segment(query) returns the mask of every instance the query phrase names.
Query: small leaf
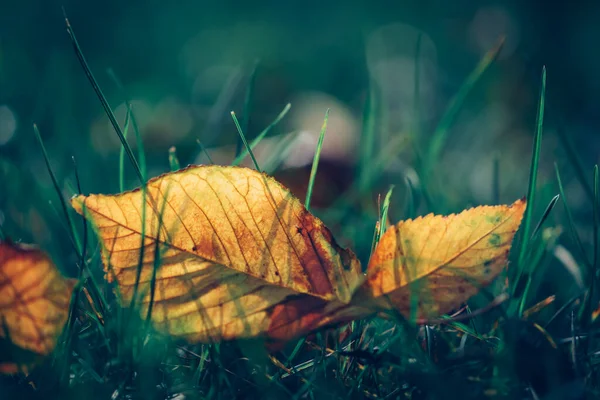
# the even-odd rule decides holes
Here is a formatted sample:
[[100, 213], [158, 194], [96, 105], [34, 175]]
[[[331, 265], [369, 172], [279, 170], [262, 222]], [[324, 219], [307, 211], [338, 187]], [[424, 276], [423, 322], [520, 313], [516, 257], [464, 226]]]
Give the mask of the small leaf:
[[[365, 315], [361, 308], [348, 306], [352, 295], [364, 279], [359, 262], [351, 251], [340, 248], [322, 222], [307, 211], [300, 201], [275, 180], [249, 168], [213, 166], [192, 166], [180, 171], [163, 175], [148, 182], [146, 220], [142, 221], [143, 191], [139, 189], [117, 195], [101, 195], [79, 196], [72, 200], [73, 207], [93, 222], [100, 238], [104, 265], [108, 280], [116, 280], [124, 304], [129, 304], [137, 284], [142, 297], [140, 310], [144, 316], [153, 297], [152, 320], [158, 330], [193, 341], [215, 341], [253, 337], [281, 340], [287, 340], [319, 327]], [[162, 252], [158, 270], [153, 275], [157, 240]], [[138, 284], [138, 263], [143, 231], [143, 260]]]
[[509, 206], [482, 206], [447, 216], [430, 215], [412, 220], [403, 221], [389, 228], [380, 240], [369, 263], [366, 281], [361, 290], [376, 301], [379, 306], [385, 309], [397, 309], [406, 316], [410, 315], [411, 296], [416, 296], [418, 301], [417, 316], [421, 318], [430, 318], [453, 310], [488, 284], [499, 274], [506, 264], [512, 240], [519, 226], [526, 207], [526, 200], [519, 200]]
[[68, 317], [71, 294], [76, 280], [63, 278], [48, 256], [33, 246], [0, 242], [0, 373], [16, 373], [20, 371], [26, 371], [45, 356], [52, 352], [57, 342], [57, 338], [63, 329]]

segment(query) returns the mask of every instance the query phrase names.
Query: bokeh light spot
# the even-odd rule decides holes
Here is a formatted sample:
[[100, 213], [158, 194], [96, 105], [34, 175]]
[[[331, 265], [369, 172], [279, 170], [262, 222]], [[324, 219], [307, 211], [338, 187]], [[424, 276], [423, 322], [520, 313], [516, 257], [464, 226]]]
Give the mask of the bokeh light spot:
[[0, 146], [7, 144], [11, 140], [15, 133], [17, 128], [17, 119], [13, 111], [6, 105], [2, 105], [0, 108]]

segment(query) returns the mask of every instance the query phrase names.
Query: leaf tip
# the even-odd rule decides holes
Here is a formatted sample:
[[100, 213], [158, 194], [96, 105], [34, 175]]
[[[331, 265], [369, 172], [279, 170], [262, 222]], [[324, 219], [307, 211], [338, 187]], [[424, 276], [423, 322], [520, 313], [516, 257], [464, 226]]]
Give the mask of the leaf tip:
[[87, 196], [81, 195], [74, 195], [70, 200], [71, 205], [76, 212], [82, 215], [83, 215], [83, 205], [85, 201], [86, 197]]

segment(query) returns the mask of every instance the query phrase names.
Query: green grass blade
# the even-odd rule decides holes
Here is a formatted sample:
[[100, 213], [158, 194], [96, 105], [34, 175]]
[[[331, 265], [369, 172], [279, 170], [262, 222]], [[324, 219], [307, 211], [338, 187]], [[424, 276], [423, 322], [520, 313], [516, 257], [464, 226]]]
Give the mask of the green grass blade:
[[560, 198], [560, 194], [557, 194], [552, 198], [535, 228], [531, 236], [532, 240], [534, 238], [541, 228], [541, 227], [546, 220], [553, 209]]
[[[119, 188], [120, 192], [124, 192], [124, 167], [125, 147], [121, 145], [119, 156]], [[127, 139], [129, 129], [131, 112], [130, 108], [128, 106], [124, 127], [124, 132], [123, 134], [126, 141]]]
[[[84, 268], [87, 248], [88, 234], [88, 228], [87, 219], [83, 218], [83, 240], [81, 256], [80, 263], [81, 263], [80, 274], [78, 279], [82, 279], [82, 273]], [[77, 191], [80, 196], [82, 193], [81, 184], [75, 158], [73, 155], [72, 159], [77, 187]]]
[[[167, 186], [158, 218], [157, 225], [157, 237], [154, 248], [154, 253], [153, 268], [150, 285], [150, 296], [146, 318], [146, 330], [148, 330], [152, 315], [156, 291], [156, 282], [158, 269], [160, 268], [162, 256], [161, 247], [162, 241], [168, 244], [169, 240], [168, 235], [161, 241], [161, 231], [164, 225], [164, 221], [163, 217], [168, 200], [168, 196], [170, 191], [170, 186]], [[174, 147], [170, 148], [174, 150]]]
[[[87, 274], [91, 285], [92, 293], [98, 301], [99, 310], [103, 315], [105, 312], [107, 302], [94, 275], [90, 269], [86, 261], [86, 256], [88, 244], [88, 225], [86, 217], [82, 217], [83, 225], [83, 240], [81, 257], [80, 261], [81, 265], [80, 272], [78, 279], [81, 280], [83, 276], [82, 275], [83, 269], [87, 270]], [[77, 187], [77, 192], [80, 196], [83, 194], [77, 166], [75, 159], [75, 157], [72, 157]], [[82, 204], [83, 215], [85, 215], [85, 204]]]
[[298, 340], [292, 352], [289, 357], [288, 356], [285, 365], [293, 371], [295, 372], [294, 369], [293, 365], [293, 361], [300, 351], [305, 344], [306, 340], [306, 337], [305, 337]]
[[493, 157], [492, 176], [492, 203], [495, 205], [501, 204], [500, 203], [500, 155], [496, 152]]
[[594, 227], [593, 234], [594, 245], [593, 266], [592, 271], [593, 269], [594, 276], [597, 276], [598, 271], [600, 254], [599, 244], [600, 214], [600, 194], [599, 173], [598, 166], [599, 165], [595, 164], [593, 173], [594, 187], [593, 220]]
[[587, 266], [591, 268], [591, 263], [588, 258], [578, 233], [575, 227], [575, 223], [569, 205], [568, 207], [567, 199], [565, 195], [564, 189], [557, 164], [554, 164], [555, 172], [559, 189], [559, 193], [562, 200], [567, 217], [569, 229], [579, 250], [581, 256]]
[[271, 154], [263, 163], [263, 171], [271, 176], [276, 171], [287, 158], [288, 155], [293, 148], [298, 138], [298, 136], [293, 133], [284, 136], [275, 146]]
[[201, 139], [197, 139], [196, 141], [199, 146], [201, 150], [205, 155], [210, 163], [213, 164], [215, 164], [214, 163], [211, 157], [206, 148], [200, 140]]
[[412, 128], [411, 133], [414, 138], [419, 138], [421, 131], [421, 113], [420, 86], [421, 66], [420, 59], [422, 43], [422, 35], [421, 31], [418, 35], [415, 48], [415, 71], [414, 75], [413, 98], [413, 109]]
[[379, 230], [377, 236], [377, 241], [378, 243], [382, 236], [385, 232], [387, 228], [386, 223], [388, 216], [388, 212], [392, 193], [395, 185], [391, 185], [384, 199], [381, 210], [381, 216], [379, 226]]
[[406, 177], [407, 193], [406, 203], [405, 207], [404, 216], [405, 219], [410, 219], [416, 217], [417, 210], [419, 206], [419, 201], [418, 197], [417, 192], [410, 178]]
[[451, 316], [445, 315], [440, 317], [441, 319], [450, 321], [446, 325], [453, 327], [459, 331], [461, 331], [466, 334], [472, 337], [482, 341], [486, 341], [486, 338], [477, 332], [476, 329], [472, 328], [465, 324], [458, 321], [453, 321]]
[[564, 122], [560, 119], [559, 119], [557, 135], [565, 150], [567, 156], [574, 168], [576, 176], [590, 200], [593, 201], [594, 197], [593, 190], [589, 183], [585, 167], [578, 153], [573, 144], [569, 134], [565, 131]]
[[180, 164], [177, 155], [175, 146], [171, 146], [169, 150], [169, 157], [168, 155], [169, 160], [170, 168], [172, 172], [176, 171], [180, 169]]
[[[137, 296], [139, 288], [139, 282], [141, 278], [141, 274], [143, 266], [144, 257], [145, 251], [145, 240], [146, 224], [144, 223], [141, 228], [140, 250], [139, 252], [138, 263], [136, 271], [136, 278], [134, 286], [133, 293], [129, 307], [131, 312], [133, 312], [135, 303]], [[146, 222], [147, 210], [147, 185], [142, 185], [141, 189], [142, 191], [142, 216], [141, 220]]]
[[531, 225], [535, 204], [535, 200], [537, 177], [542, 140], [544, 112], [544, 107], [546, 84], [546, 69], [545, 66], [542, 70], [541, 84], [536, 124], [536, 130], [534, 138], [531, 164], [530, 168], [528, 189], [527, 196], [527, 205], [521, 225], [522, 239], [518, 259], [518, 267], [517, 276], [515, 280], [514, 287], [518, 287], [520, 280], [525, 268], [525, 260], [528, 253], [531, 236]]
[[[250, 143], [249, 148], [253, 150], [258, 143], [269, 133], [272, 128], [278, 124], [289, 111], [291, 107], [291, 103], [288, 103], [272, 123], [270, 124]], [[244, 147], [234, 160], [231, 165], [235, 166], [239, 165], [248, 154], [248, 151], [246, 147]]]
[[68, 18], [65, 16], [65, 21], [68, 33], [74, 48], [77, 57], [100, 102], [123, 146], [134, 169], [142, 185], [145, 185], [145, 177], [131, 149], [126, 140], [113, 112], [88, 65], [88, 64], [82, 52]]
[[[588, 307], [589, 313], [586, 317], [586, 321], [592, 322], [592, 303], [598, 282], [599, 260], [600, 256], [599, 252], [600, 248], [599, 238], [600, 220], [600, 190], [598, 165], [594, 165], [593, 178], [594, 197], [593, 212], [593, 241], [594, 239], [593, 248], [593, 265], [591, 269], [589, 278], [591, 282], [588, 296], [589, 302]], [[588, 354], [590, 348], [594, 348], [594, 344], [595, 340], [592, 334], [588, 343]]]
[[373, 254], [375, 250], [377, 243], [378, 243], [380, 227], [379, 226], [379, 222], [378, 220], [374, 228], [373, 233], [370, 250], [369, 261]]
[[231, 111], [231, 115], [237, 129], [240, 137], [243, 142], [246, 149], [248, 151], [257, 171], [261, 172], [261, 170], [251, 149], [247, 141], [236, 116], [234, 111]]
[[[588, 328], [590, 323], [592, 322], [592, 317], [594, 293], [596, 289], [598, 266], [598, 260], [599, 256], [598, 252], [599, 220], [599, 204], [598, 165], [595, 164], [593, 172], [593, 243], [593, 256], [592, 263], [588, 270], [588, 286], [582, 306], [580, 308], [578, 318], [584, 328]], [[592, 340], [592, 336], [587, 343], [588, 350], [590, 348]]]
[[307, 191], [305, 202], [305, 206], [307, 210], [310, 210], [310, 204], [314, 183], [315, 180], [319, 162], [325, 134], [326, 133], [328, 120], [330, 110], [329, 107], [326, 111], [324, 121], [320, 133], [313, 160]]
[[446, 143], [450, 127], [453, 123], [462, 107], [468, 95], [498, 56], [504, 43], [504, 37], [501, 37], [493, 48], [489, 50], [461, 86], [457, 94], [451, 100], [449, 105], [435, 129], [431, 139], [426, 162], [426, 175], [428, 175], [433, 165], [439, 158], [441, 152]]
[[[533, 246], [533, 250], [528, 260], [528, 273], [526, 273], [526, 278], [527, 280], [523, 292], [519, 301], [518, 315], [522, 316], [526, 306], [529, 292], [530, 293], [533, 282], [533, 271], [537, 271], [546, 249], [547, 245], [548, 244], [544, 243]], [[530, 240], [533, 241], [539, 231], [560, 198], [560, 193], [552, 198], [535, 228], [531, 236]]]
[[72, 236], [70, 230], [68, 226], [69, 225], [64, 222], [64, 216], [65, 215], [61, 216], [61, 212], [57, 209], [54, 203], [50, 200], [48, 200], [48, 204], [51, 208], [56, 218], [58, 219], [61, 226], [63, 228], [67, 235], [70, 243], [76, 253], [77, 253], [78, 257], [80, 257], [80, 255], [77, 251], [77, 245]]
[[[243, 108], [242, 131], [248, 133], [248, 129], [250, 120], [251, 108], [254, 87], [255, 85], [256, 75], [258, 68], [258, 59], [254, 63], [250, 76], [247, 89], [245, 95], [244, 104]], [[240, 154], [244, 147], [242, 141], [238, 139], [236, 147], [236, 159]]]
[[122, 93], [125, 99], [125, 103], [135, 135], [137, 148], [138, 148], [138, 160], [141, 172], [143, 177], [147, 177], [147, 170], [145, 152], [141, 135], [137, 121], [130, 99], [125, 90], [121, 82], [112, 69], [108, 69], [108, 74], [114, 82], [117, 87]]
[[380, 102], [379, 91], [375, 82], [371, 79], [366, 100], [364, 105], [361, 136], [360, 140], [359, 155], [358, 190], [361, 194], [370, 184], [373, 173], [372, 169], [373, 167], [372, 163], [374, 158], [376, 136], [376, 128], [377, 116], [380, 110]]
[[82, 251], [82, 247], [79, 236], [77, 235], [75, 227], [67, 206], [66, 200], [65, 200], [50, 163], [49, 158], [39, 131], [36, 124], [33, 124], [34, 133], [42, 151], [45, 163], [53, 184], [55, 190], [59, 198], [63, 214], [67, 223], [69, 233], [74, 244], [77, 254], [81, 259]]

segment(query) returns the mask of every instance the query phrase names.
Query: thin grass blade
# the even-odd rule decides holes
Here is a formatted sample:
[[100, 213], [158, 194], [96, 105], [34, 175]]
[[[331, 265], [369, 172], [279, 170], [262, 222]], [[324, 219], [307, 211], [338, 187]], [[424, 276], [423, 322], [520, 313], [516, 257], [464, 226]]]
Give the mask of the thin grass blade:
[[379, 91], [376, 82], [371, 80], [363, 110], [362, 131], [361, 130], [360, 146], [358, 180], [358, 191], [361, 193], [369, 186], [372, 179], [373, 171], [373, 162], [376, 143], [376, 127], [377, 117], [380, 111], [380, 102]]
[[125, 150], [128, 157], [133, 166], [137, 176], [141, 184], [145, 186], [146, 179], [129, 145], [126, 140], [124, 135], [110, 106], [99, 86], [82, 52], [70, 23], [65, 14], [65, 22], [67, 27], [67, 31], [69, 35], [77, 57], [83, 69], [95, 92], [101, 103], [104, 110], [107, 115]]
[[136, 143], [138, 150], [138, 160], [141, 172], [143, 177], [147, 177], [147, 171], [145, 151], [138, 123], [134, 113], [130, 98], [127, 94], [123, 85], [112, 69], [108, 69], [108, 74], [114, 82], [117, 87], [121, 92], [125, 100], [125, 104], [129, 115], [130, 115], [130, 121], [134, 131], [135, 135]]
[[[124, 192], [124, 169], [125, 147], [121, 146], [119, 154], [119, 188], [120, 192]], [[131, 110], [128, 106], [124, 127], [124, 137], [126, 141], [127, 139], [129, 129], [131, 117]]]
[[457, 94], [452, 98], [448, 107], [443, 115], [432, 136], [426, 162], [427, 162], [425, 171], [428, 176], [433, 165], [439, 158], [441, 152], [447, 141], [450, 126], [452, 125], [463, 105], [468, 95], [472, 90], [483, 75], [497, 58], [504, 44], [505, 38], [501, 37], [493, 48], [489, 50], [461, 86]]
[[543, 214], [535, 228], [531, 236], [532, 239], [536, 236], [539, 231], [560, 198], [560, 194], [556, 194], [551, 200], [545, 210]]
[[177, 155], [175, 146], [171, 146], [169, 150], [169, 157], [168, 155], [169, 160], [170, 168], [172, 172], [176, 171], [180, 169], [180, 164]]
[[587, 266], [591, 268], [592, 263], [589, 260], [580, 238], [575, 227], [575, 223], [569, 206], [568, 205], [563, 186], [562, 181], [557, 164], [554, 164], [555, 172], [559, 189], [559, 193], [562, 200], [567, 217], [570, 232], [574, 239], [579, 251], [582, 258]]
[[492, 174], [492, 203], [496, 205], [500, 204], [500, 157], [498, 153], [495, 153], [493, 157]]
[[527, 194], [527, 207], [525, 211], [521, 225], [522, 239], [520, 245], [520, 249], [518, 257], [517, 274], [514, 285], [515, 288], [519, 287], [519, 282], [523, 274], [526, 267], [525, 262], [529, 249], [529, 245], [531, 237], [531, 225], [535, 203], [535, 199], [537, 179], [542, 140], [544, 112], [544, 107], [546, 84], [546, 69], [544, 66], [542, 70], [541, 85], [539, 99], [535, 133], [533, 145], [532, 158], [529, 176], [529, 182]]
[[381, 215], [379, 223], [379, 227], [377, 237], [377, 242], [378, 242], [387, 229], [387, 224], [388, 214], [391, 197], [394, 187], [394, 185], [391, 185], [387, 192], [382, 205], [381, 210]]
[[288, 155], [294, 147], [299, 137], [293, 132], [285, 135], [281, 139], [277, 144], [271, 154], [263, 163], [263, 171], [271, 176], [281, 166], [288, 156]]
[[77, 233], [71, 216], [68, 210], [67, 204], [65, 200], [50, 163], [49, 158], [39, 131], [37, 125], [33, 123], [33, 129], [37, 140], [41, 148], [45, 163], [53, 184], [55, 190], [59, 198], [63, 215], [67, 223], [69, 234], [74, 244], [77, 254], [81, 259], [82, 251], [82, 247], [80, 239]]
[[577, 178], [590, 200], [593, 201], [594, 197], [593, 189], [589, 183], [585, 167], [569, 135], [566, 131], [563, 121], [559, 118], [557, 131], [557, 135], [565, 150], [567, 156], [574, 168], [575, 174]]
[[[588, 286], [586, 292], [583, 302], [578, 314], [578, 319], [584, 328], [588, 328], [592, 320], [593, 304], [594, 293], [596, 289], [598, 265], [598, 238], [599, 234], [598, 229], [599, 208], [598, 165], [595, 165], [593, 172], [593, 240], [593, 255], [592, 262], [588, 270], [587, 279]], [[587, 343], [588, 350], [591, 347], [592, 337]]]
[[[288, 103], [274, 121], [265, 128], [255, 139], [251, 141], [249, 147], [253, 150], [258, 144], [270, 131], [274, 127], [278, 124], [289, 111], [291, 107], [291, 103]], [[248, 154], [248, 150], [244, 147], [234, 160], [231, 165], [235, 166], [239, 165]]]
[[311, 172], [309, 180], [305, 202], [305, 206], [307, 210], [310, 210], [310, 203], [314, 184], [318, 167], [319, 162], [325, 134], [326, 133], [328, 120], [330, 110], [329, 107], [326, 111], [324, 121], [321, 129], [320, 134], [316, 148], [311, 169]]
[[[258, 66], [258, 60], [256, 60], [251, 71], [248, 84], [245, 95], [244, 104], [243, 108], [242, 131], [247, 133], [249, 125], [250, 120], [252, 97], [253, 99], [253, 91], [255, 83]], [[244, 147], [242, 142], [238, 139], [236, 146], [236, 159], [240, 154]]]
[[247, 151], [248, 151], [257, 171], [262, 172], [252, 151], [247, 141], [236, 116], [234, 111], [231, 111], [231, 115], [239, 134], [241, 139], [242, 140]]
[[208, 160], [211, 164], [215, 164], [214, 163], [212, 159], [206, 148], [200, 140], [201, 139], [196, 139], [196, 141], [199, 146], [201, 150], [207, 158]]

